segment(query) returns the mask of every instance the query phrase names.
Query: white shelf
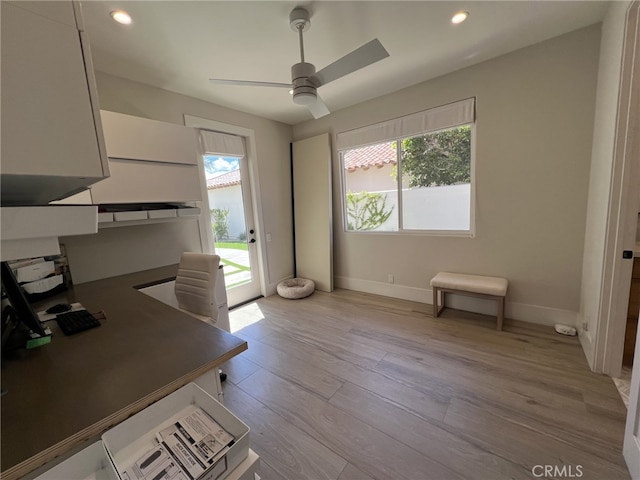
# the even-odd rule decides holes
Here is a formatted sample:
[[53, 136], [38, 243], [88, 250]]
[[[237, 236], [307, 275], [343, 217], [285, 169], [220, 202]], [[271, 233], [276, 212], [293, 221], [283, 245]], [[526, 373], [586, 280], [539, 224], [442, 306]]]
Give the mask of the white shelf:
[[116, 212], [100, 212], [98, 220], [98, 229], [141, 225], [189, 220], [198, 220], [201, 210], [199, 207], [188, 207], [184, 208], [155, 210], [128, 211]]

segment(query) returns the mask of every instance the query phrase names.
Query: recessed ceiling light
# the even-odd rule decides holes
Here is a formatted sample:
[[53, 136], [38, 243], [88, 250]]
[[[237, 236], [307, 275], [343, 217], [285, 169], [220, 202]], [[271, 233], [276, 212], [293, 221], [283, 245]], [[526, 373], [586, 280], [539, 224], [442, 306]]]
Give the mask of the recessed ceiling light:
[[291, 95], [293, 95], [294, 92], [293, 89], [291, 89], [287, 92]]
[[128, 25], [132, 23], [132, 19], [130, 15], [126, 12], [122, 10], [116, 10], [118, 11], [114, 11], [110, 12], [111, 17], [117, 22], [124, 25]]
[[455, 24], [459, 24], [465, 21], [469, 15], [469, 12], [465, 11], [460, 11], [455, 13], [451, 19], [451, 23]]

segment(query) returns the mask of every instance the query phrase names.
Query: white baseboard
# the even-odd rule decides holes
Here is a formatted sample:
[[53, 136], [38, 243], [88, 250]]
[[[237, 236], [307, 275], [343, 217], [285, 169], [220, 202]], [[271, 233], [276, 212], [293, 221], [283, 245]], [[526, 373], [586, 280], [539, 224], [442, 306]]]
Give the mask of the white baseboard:
[[[334, 281], [337, 288], [341, 288], [395, 298], [413, 301], [432, 305], [432, 290], [373, 281], [344, 277], [335, 277]], [[505, 317], [532, 323], [552, 326], [557, 323], [576, 327], [578, 312], [536, 305], [509, 302], [508, 297], [505, 306]], [[447, 294], [447, 307], [489, 315], [497, 315], [497, 306], [495, 301], [460, 295]]]

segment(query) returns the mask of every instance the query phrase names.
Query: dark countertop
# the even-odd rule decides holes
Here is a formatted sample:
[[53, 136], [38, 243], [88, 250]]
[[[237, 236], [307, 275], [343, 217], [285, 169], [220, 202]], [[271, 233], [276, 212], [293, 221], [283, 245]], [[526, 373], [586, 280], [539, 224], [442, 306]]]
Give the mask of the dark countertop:
[[48, 306], [62, 301], [80, 302], [91, 312], [104, 311], [107, 316], [100, 327], [71, 336], [65, 336], [53, 321], [48, 323], [54, 335], [51, 343], [38, 348], [19, 352], [18, 358], [2, 359], [1, 374], [2, 388], [9, 392], [1, 398], [1, 467], [3, 479], [18, 478], [99, 435], [107, 429], [247, 349], [245, 341], [215, 327], [209, 325], [137, 291], [134, 287], [175, 276], [178, 268], [174, 265], [82, 284], [46, 302]]

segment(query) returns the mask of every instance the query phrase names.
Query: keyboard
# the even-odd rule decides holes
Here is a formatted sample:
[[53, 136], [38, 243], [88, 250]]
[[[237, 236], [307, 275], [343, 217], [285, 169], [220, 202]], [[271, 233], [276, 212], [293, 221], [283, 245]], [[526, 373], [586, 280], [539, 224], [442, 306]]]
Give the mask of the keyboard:
[[72, 335], [101, 325], [98, 319], [86, 310], [77, 310], [56, 315], [56, 320], [60, 328], [65, 335]]

